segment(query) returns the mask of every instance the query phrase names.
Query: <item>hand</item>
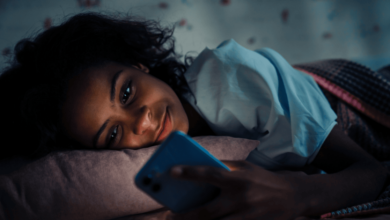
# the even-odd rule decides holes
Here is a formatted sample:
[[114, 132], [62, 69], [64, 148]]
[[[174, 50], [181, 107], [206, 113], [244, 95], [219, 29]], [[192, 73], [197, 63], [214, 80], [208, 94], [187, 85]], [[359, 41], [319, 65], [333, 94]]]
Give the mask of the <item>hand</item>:
[[218, 168], [203, 166], [177, 166], [171, 169], [171, 175], [177, 178], [208, 183], [212, 184], [221, 188], [220, 195], [213, 200], [202, 206], [183, 214], [170, 213], [167, 219], [184, 219], [188, 220], [195, 219], [262, 219], [285, 220], [294, 219], [302, 213], [305, 207], [304, 204], [297, 201], [297, 192], [287, 177], [291, 177], [291, 174], [285, 175], [273, 173], [246, 161], [223, 161], [232, 171], [228, 171]]

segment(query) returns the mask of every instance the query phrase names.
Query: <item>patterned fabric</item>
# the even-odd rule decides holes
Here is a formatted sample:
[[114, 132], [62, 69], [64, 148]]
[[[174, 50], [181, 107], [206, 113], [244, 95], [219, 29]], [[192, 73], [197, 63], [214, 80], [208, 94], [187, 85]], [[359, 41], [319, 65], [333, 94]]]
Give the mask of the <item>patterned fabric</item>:
[[[327, 60], [323, 61], [299, 65], [295, 65], [294, 67], [312, 76], [319, 85], [330, 103], [332, 108], [336, 113], [338, 117], [337, 121], [345, 133], [359, 145], [376, 158], [390, 171], [390, 65], [383, 68], [375, 72], [368, 68], [356, 63], [345, 60]], [[390, 186], [389, 184], [379, 197], [375, 201], [339, 210], [322, 215], [321, 218], [342, 218], [386, 213], [390, 213]]]
[[375, 72], [359, 64], [345, 60], [329, 60], [294, 66], [296, 68], [311, 75], [319, 85], [330, 103], [332, 108], [336, 113], [338, 117], [338, 122], [341, 126], [346, 134], [368, 152], [381, 161], [390, 160], [390, 80], [386, 77], [390, 76], [390, 66]]
[[386, 68], [380, 72], [375, 72], [359, 64], [345, 60], [329, 60], [294, 66], [313, 76], [317, 83], [325, 89], [366, 115], [372, 118], [378, 122], [390, 128], [390, 82], [387, 77], [390, 74], [382, 74], [389, 68]]
[[337, 122], [342, 128], [345, 133], [360, 146], [376, 158], [381, 161], [385, 161], [390, 160], [390, 128], [387, 127], [379, 123], [367, 116], [357, 110], [343, 101], [326, 91], [324, 91], [325, 96], [330, 100], [333, 100], [332, 107], [336, 113], [338, 117]]

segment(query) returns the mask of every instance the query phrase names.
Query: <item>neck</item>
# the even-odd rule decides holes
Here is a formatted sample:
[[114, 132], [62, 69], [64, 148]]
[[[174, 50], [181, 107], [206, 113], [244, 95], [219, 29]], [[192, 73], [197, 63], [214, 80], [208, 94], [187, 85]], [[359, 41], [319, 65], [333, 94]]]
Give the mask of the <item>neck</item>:
[[182, 100], [182, 104], [185, 111], [187, 115], [189, 123], [189, 128], [188, 135], [192, 137], [199, 136], [213, 136], [217, 135], [215, 134], [207, 123], [199, 114], [188, 102]]

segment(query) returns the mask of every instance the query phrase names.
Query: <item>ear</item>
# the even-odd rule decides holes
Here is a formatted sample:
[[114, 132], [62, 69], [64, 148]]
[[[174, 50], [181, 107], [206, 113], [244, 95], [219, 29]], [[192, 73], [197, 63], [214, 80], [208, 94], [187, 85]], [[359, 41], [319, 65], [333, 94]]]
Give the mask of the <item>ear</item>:
[[142, 71], [146, 73], [149, 73], [149, 68], [147, 67], [142, 64], [138, 63], [137, 65], [133, 65], [133, 67]]

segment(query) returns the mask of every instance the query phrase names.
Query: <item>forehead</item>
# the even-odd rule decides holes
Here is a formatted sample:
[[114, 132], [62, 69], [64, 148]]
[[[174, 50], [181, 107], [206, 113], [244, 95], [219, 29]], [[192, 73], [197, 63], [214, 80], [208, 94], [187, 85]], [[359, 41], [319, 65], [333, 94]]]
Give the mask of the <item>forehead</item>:
[[69, 89], [71, 94], [71, 90], [80, 89], [86, 89], [87, 86], [89, 89], [93, 89], [94, 87], [107, 86], [107, 84], [111, 83], [111, 80], [114, 74], [118, 71], [128, 67], [124, 66], [120, 64], [112, 63], [106, 63], [108, 64], [91, 67], [85, 69], [80, 73], [69, 80]]

